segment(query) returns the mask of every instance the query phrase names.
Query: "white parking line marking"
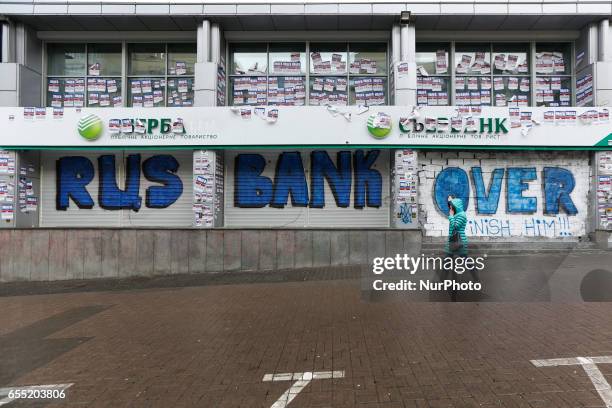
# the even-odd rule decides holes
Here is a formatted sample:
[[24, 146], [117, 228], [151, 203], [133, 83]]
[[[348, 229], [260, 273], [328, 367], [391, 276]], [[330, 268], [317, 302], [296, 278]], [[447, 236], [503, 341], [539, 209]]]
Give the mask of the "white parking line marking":
[[[69, 383], [65, 384], [53, 384], [41, 385], [19, 386], [15, 386], [0, 388], [0, 397], [5, 397], [0, 400], [0, 406], [8, 404], [18, 399], [23, 399], [8, 396], [11, 390], [17, 390], [21, 391], [24, 390], [28, 391], [33, 390], [54, 390], [61, 391], [65, 390], [75, 384], [73, 383]], [[48, 399], [51, 400], [51, 398]]]
[[284, 408], [313, 380], [337, 378], [343, 378], [346, 372], [342, 371], [328, 371], [306, 372], [271, 374], [265, 374], [262, 381], [266, 382], [275, 381], [295, 381], [288, 390], [284, 392], [274, 404], [272, 404], [271, 408]]
[[599, 356], [597, 357], [586, 357], [564, 358], [541, 360], [531, 360], [532, 364], [537, 367], [551, 367], [558, 366], [581, 365], [597, 391], [600, 397], [605, 404], [606, 408], [612, 408], [612, 388], [597, 366], [597, 364], [608, 364], [612, 363], [612, 356]]

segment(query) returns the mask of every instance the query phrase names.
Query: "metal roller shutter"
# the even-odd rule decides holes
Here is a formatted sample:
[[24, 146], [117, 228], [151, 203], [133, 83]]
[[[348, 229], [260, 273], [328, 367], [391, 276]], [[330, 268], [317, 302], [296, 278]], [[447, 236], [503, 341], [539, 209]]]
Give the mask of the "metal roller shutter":
[[[99, 183], [98, 156], [111, 154], [115, 155], [115, 162], [118, 186], [123, 189], [125, 181], [125, 160], [127, 155], [140, 153], [136, 151], [95, 151], [55, 151], [51, 152], [43, 152], [41, 158], [42, 183], [41, 214], [40, 225], [44, 227], [135, 227], [190, 227], [192, 222], [192, 212], [191, 208], [192, 194], [192, 151], [173, 152], [147, 151], [141, 153], [141, 164], [149, 157], [160, 154], [170, 154], [179, 162], [179, 168], [177, 174], [183, 183], [183, 190], [178, 200], [168, 207], [160, 209], [147, 208], [145, 204], [146, 189], [152, 185], [160, 185], [147, 180], [141, 172], [139, 193], [142, 198], [142, 205], [139, 211], [127, 210], [107, 210], [100, 207], [98, 201]], [[68, 156], [80, 156], [85, 157], [91, 161], [96, 175], [87, 186], [87, 190], [94, 201], [94, 206], [90, 209], [79, 209], [71, 199], [67, 210], [57, 210], [56, 205], [56, 163], [59, 158]]]
[[191, 227], [193, 222], [192, 198], [193, 194], [192, 188], [193, 154], [191, 150], [184, 151], [160, 152], [141, 152], [141, 158], [142, 162], [152, 156], [160, 154], [168, 154], [174, 157], [178, 161], [179, 165], [177, 173], [181, 180], [183, 185], [183, 190], [178, 200], [168, 207], [161, 209], [148, 208], [144, 205], [146, 190], [149, 186], [155, 186], [160, 184], [151, 182], [141, 175], [140, 191], [143, 201], [141, 209], [137, 212], [126, 210], [122, 212], [122, 225], [128, 227], [132, 226], [137, 227]]
[[[94, 167], [95, 174], [98, 175], [97, 158], [101, 155], [110, 153], [102, 151], [95, 152], [89, 151], [85, 152], [75, 151], [51, 151], [41, 153], [41, 212], [40, 225], [44, 227], [98, 227], [102, 226], [115, 227], [120, 226], [120, 211], [110, 211], [100, 208], [97, 204], [99, 185], [99, 178], [95, 176], [86, 188], [96, 204], [90, 209], [79, 209], [71, 199], [67, 210], [57, 210], [56, 203], [57, 180], [56, 175], [56, 161], [62, 157], [73, 156], [81, 156], [90, 160]], [[116, 160], [117, 175], [121, 175], [121, 161], [117, 158], [122, 158], [120, 151]]]
[[[236, 156], [240, 154], [259, 154], [265, 158], [266, 166], [262, 175], [274, 180], [275, 171], [278, 157], [284, 151], [268, 151], [264, 152], [244, 151], [226, 151], [225, 218], [225, 226], [230, 227], [274, 227], [278, 228], [287, 227], [321, 227], [325, 228], [350, 227], [360, 228], [367, 227], [388, 227], [390, 218], [389, 213], [390, 194], [389, 179], [389, 154], [387, 150], [381, 149], [378, 158], [371, 168], [379, 171], [382, 177], [382, 204], [379, 208], [367, 207], [360, 209], [354, 208], [354, 199], [352, 191], [349, 208], [338, 207], [328, 182], [324, 181], [324, 188], [325, 204], [324, 208], [292, 207], [290, 198], [286, 208], [276, 208], [268, 206], [261, 208], [244, 208], [236, 207], [234, 203], [234, 192], [235, 186], [234, 169]], [[312, 150], [300, 150], [302, 160], [310, 194], [311, 182], [310, 178], [311, 154]], [[336, 153], [341, 150], [325, 150], [336, 164]], [[353, 181], [350, 189], [354, 188]]]

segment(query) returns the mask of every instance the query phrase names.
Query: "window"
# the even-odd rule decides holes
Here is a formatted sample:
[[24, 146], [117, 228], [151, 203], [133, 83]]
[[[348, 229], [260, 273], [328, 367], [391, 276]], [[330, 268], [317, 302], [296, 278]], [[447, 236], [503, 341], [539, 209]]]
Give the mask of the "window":
[[269, 69], [267, 101], [271, 105], [279, 105], [300, 106], [304, 105], [306, 96], [305, 87], [306, 61], [305, 43], [292, 44], [288, 43], [283, 44], [269, 44], [269, 55], [268, 65]]
[[309, 92], [309, 105], [342, 105], [346, 106], [349, 102], [348, 97], [348, 47], [347, 43], [310, 43], [310, 69]]
[[469, 43], [455, 45], [455, 93], [456, 105], [485, 106], [491, 106], [491, 53], [490, 44], [482, 43]]
[[136, 107], [164, 107], [166, 101], [165, 94], [166, 82], [165, 78], [166, 70], [166, 55], [165, 44], [130, 44], [128, 47], [128, 76], [128, 98], [129, 106]]
[[113, 106], [122, 106], [122, 82], [121, 78], [122, 70], [122, 48], [121, 44], [88, 44], [87, 63], [87, 105], [90, 106], [108, 107]]
[[84, 76], [86, 68], [86, 48], [85, 44], [49, 44], [47, 49], [48, 51], [48, 63], [47, 70], [50, 75], [67, 76]]
[[231, 74], [229, 92], [234, 105], [263, 105], [267, 104], [267, 66], [268, 62], [267, 51], [267, 44], [241, 44], [234, 47], [230, 57]]
[[501, 44], [493, 44], [493, 49], [492, 60], [494, 77], [493, 75], [494, 106], [529, 106], [531, 97], [529, 44], [499, 43]]
[[55, 107], [83, 107], [85, 104], [85, 82], [87, 71], [86, 44], [66, 44], [58, 43], [47, 45], [47, 52], [48, 56], [47, 63], [47, 70], [48, 74], [47, 87], [47, 105]]
[[450, 80], [449, 59], [449, 44], [441, 43], [419, 43], [416, 48], [417, 82], [417, 105], [450, 105], [449, 93], [450, 89], [449, 84]]
[[367, 106], [376, 105], [383, 105], [387, 103], [387, 61], [386, 44], [363, 43], [359, 44], [350, 43], [349, 46], [349, 71], [350, 93], [349, 103], [352, 105], [363, 105]]
[[[126, 97], [128, 106], [142, 107], [159, 106], [193, 106], [193, 79], [196, 56], [196, 47], [195, 43], [159, 44], [148, 43], [142, 44], [97, 43], [93, 44], [71, 43], [52, 43], [47, 45], [47, 105], [55, 107], [123, 107]], [[127, 52], [127, 67], [123, 67], [123, 46]], [[127, 91], [122, 85], [127, 82]]]
[[47, 46], [47, 105], [54, 107], [103, 107], [122, 106], [121, 51], [121, 44], [106, 43], [100, 44], [54, 43]]
[[387, 60], [387, 45], [376, 43], [327, 43], [244, 43], [232, 45], [230, 51], [230, 103], [234, 105], [281, 105], [298, 106], [307, 104], [314, 105], [346, 105], [351, 104], [364, 105], [387, 104], [388, 65]]
[[571, 48], [570, 44], [546, 43], [536, 43], [536, 50], [535, 66], [536, 78], [536, 96], [535, 101], [537, 106], [570, 106], [572, 102], [572, 88]]
[[[572, 43], [538, 43], [534, 42], [516, 43], [508, 42], [488, 43], [467, 42], [463, 43], [416, 43], [417, 81], [417, 104], [422, 105], [439, 105], [516, 107], [525, 106], [570, 106], [572, 102], [572, 83], [574, 75], [570, 61], [572, 49]], [[453, 55], [453, 69], [447, 72], [448, 55]]]
[[184, 107], [193, 106], [193, 78], [196, 55], [196, 44], [128, 44], [128, 98], [129, 106], [136, 107], [161, 107], [165, 106], [178, 107]]
[[195, 44], [168, 44], [168, 75], [173, 76], [177, 76], [194, 75], [194, 68], [196, 61], [196, 48]]

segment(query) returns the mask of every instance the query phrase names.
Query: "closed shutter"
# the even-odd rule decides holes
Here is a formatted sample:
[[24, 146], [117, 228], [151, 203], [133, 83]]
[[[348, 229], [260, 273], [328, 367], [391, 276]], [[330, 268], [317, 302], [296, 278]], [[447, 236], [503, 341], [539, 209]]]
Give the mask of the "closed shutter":
[[[307, 207], [293, 207], [289, 205], [282, 209], [272, 208], [268, 206], [261, 208], [242, 208], [235, 206], [235, 199], [234, 195], [235, 187], [235, 158], [240, 154], [259, 154], [266, 160], [266, 166], [261, 175], [273, 180], [279, 151], [256, 152], [252, 151], [239, 152], [233, 151], [227, 151], [225, 158], [226, 173], [225, 184], [225, 201], [226, 205], [225, 210], [225, 226], [230, 227], [243, 227], [252, 226], [267, 227], [303, 227], [307, 225]], [[307, 159], [302, 152], [302, 159], [306, 167]]]
[[[160, 184], [148, 180], [141, 173], [140, 184], [140, 194], [142, 198], [142, 204], [141, 209], [137, 212], [126, 210], [122, 211], [122, 225], [128, 227], [191, 227], [193, 222], [192, 198], [193, 194], [192, 172], [193, 154], [191, 150], [181, 150], [183, 151], [161, 152], [141, 152], [141, 163], [152, 156], [162, 154], [167, 154], [172, 156], [178, 161], [179, 165], [177, 173], [182, 182], [182, 193], [174, 203], [168, 207], [159, 209], [155, 208], [149, 208], [145, 205], [146, 195], [146, 191], [149, 186], [160, 186]], [[130, 153], [126, 151], [126, 155]]]
[[[50, 227], [156, 227], [190, 227], [192, 218], [191, 202], [192, 192], [191, 176], [192, 172], [192, 151], [169, 152], [149, 151], [141, 153], [141, 166], [148, 157], [161, 154], [168, 154], [174, 157], [179, 163], [177, 174], [182, 182], [182, 193], [174, 203], [165, 208], [146, 208], [146, 190], [149, 186], [160, 185], [146, 179], [141, 170], [139, 194], [142, 199], [141, 208], [137, 212], [129, 209], [109, 210], [100, 207], [98, 198], [99, 192], [98, 156], [111, 154], [115, 156], [115, 163], [117, 184], [120, 189], [124, 189], [126, 168], [125, 161], [128, 154], [137, 154], [137, 151], [100, 151], [96, 152], [68, 151], [42, 152], [41, 162], [42, 170], [41, 226]], [[89, 209], [82, 209], [77, 207], [74, 201], [70, 198], [68, 208], [64, 210], [57, 210], [56, 197], [57, 193], [56, 166], [57, 160], [69, 156], [81, 156], [90, 160], [94, 169], [94, 177], [86, 188], [95, 205]]]
[[[389, 154], [387, 150], [381, 149], [378, 158], [371, 167], [380, 173], [382, 180], [382, 198], [380, 207], [366, 207], [359, 209], [354, 207], [354, 173], [352, 175], [349, 207], [338, 207], [328, 181], [324, 180], [324, 190], [325, 204], [323, 208], [299, 207], [292, 206], [290, 195], [287, 204], [284, 208], [275, 208], [268, 205], [261, 208], [243, 208], [235, 206], [235, 170], [236, 156], [240, 154], [260, 154], [266, 161], [266, 166], [262, 175], [274, 180], [278, 157], [284, 151], [268, 151], [264, 152], [246, 151], [241, 152], [231, 151], [226, 152], [225, 217], [225, 226], [230, 227], [316, 227], [331, 228], [346, 227], [350, 228], [379, 227], [389, 227], [389, 205], [390, 199], [389, 176]], [[300, 150], [301, 157], [308, 186], [308, 197], [311, 201], [311, 150]], [[335, 165], [337, 164], [336, 153], [340, 150], [326, 150]], [[292, 150], [283, 150], [287, 152]]]
[[[97, 198], [99, 189], [98, 166], [97, 158], [101, 155], [110, 153], [103, 151], [95, 152], [89, 151], [85, 152], [77, 151], [43, 151], [41, 155], [42, 186], [41, 187], [42, 202], [40, 225], [44, 227], [120, 227], [120, 211], [108, 211], [99, 207]], [[69, 156], [80, 156], [89, 159], [93, 165], [94, 171], [94, 177], [86, 188], [94, 202], [93, 209], [79, 209], [71, 198], [67, 210], [58, 210], [56, 202], [57, 185], [56, 170], [57, 159]], [[116, 160], [117, 174], [121, 174], [122, 160]], [[121, 153], [115, 153], [117, 157], [122, 158]]]

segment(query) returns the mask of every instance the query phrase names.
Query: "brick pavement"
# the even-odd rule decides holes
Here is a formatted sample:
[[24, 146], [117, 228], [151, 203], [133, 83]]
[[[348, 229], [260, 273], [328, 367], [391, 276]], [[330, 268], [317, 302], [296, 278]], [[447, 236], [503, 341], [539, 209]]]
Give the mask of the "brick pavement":
[[[605, 406], [584, 371], [578, 366], [535, 368], [529, 360], [563, 357], [612, 355], [612, 303], [559, 304], [543, 303], [413, 303], [396, 296], [364, 302], [358, 279], [297, 282], [259, 283], [119, 291], [51, 294], [0, 298], [0, 360], [10, 385], [76, 383], [67, 392], [68, 398], [46, 406], [66, 407], [270, 407], [289, 387], [291, 382], [262, 382], [265, 373], [345, 370], [345, 378], [313, 381], [290, 403], [289, 407], [432, 408], [450, 407], [565, 408]], [[612, 382], [612, 365], [599, 365], [602, 372]], [[30, 371], [19, 371], [27, 359]]]

